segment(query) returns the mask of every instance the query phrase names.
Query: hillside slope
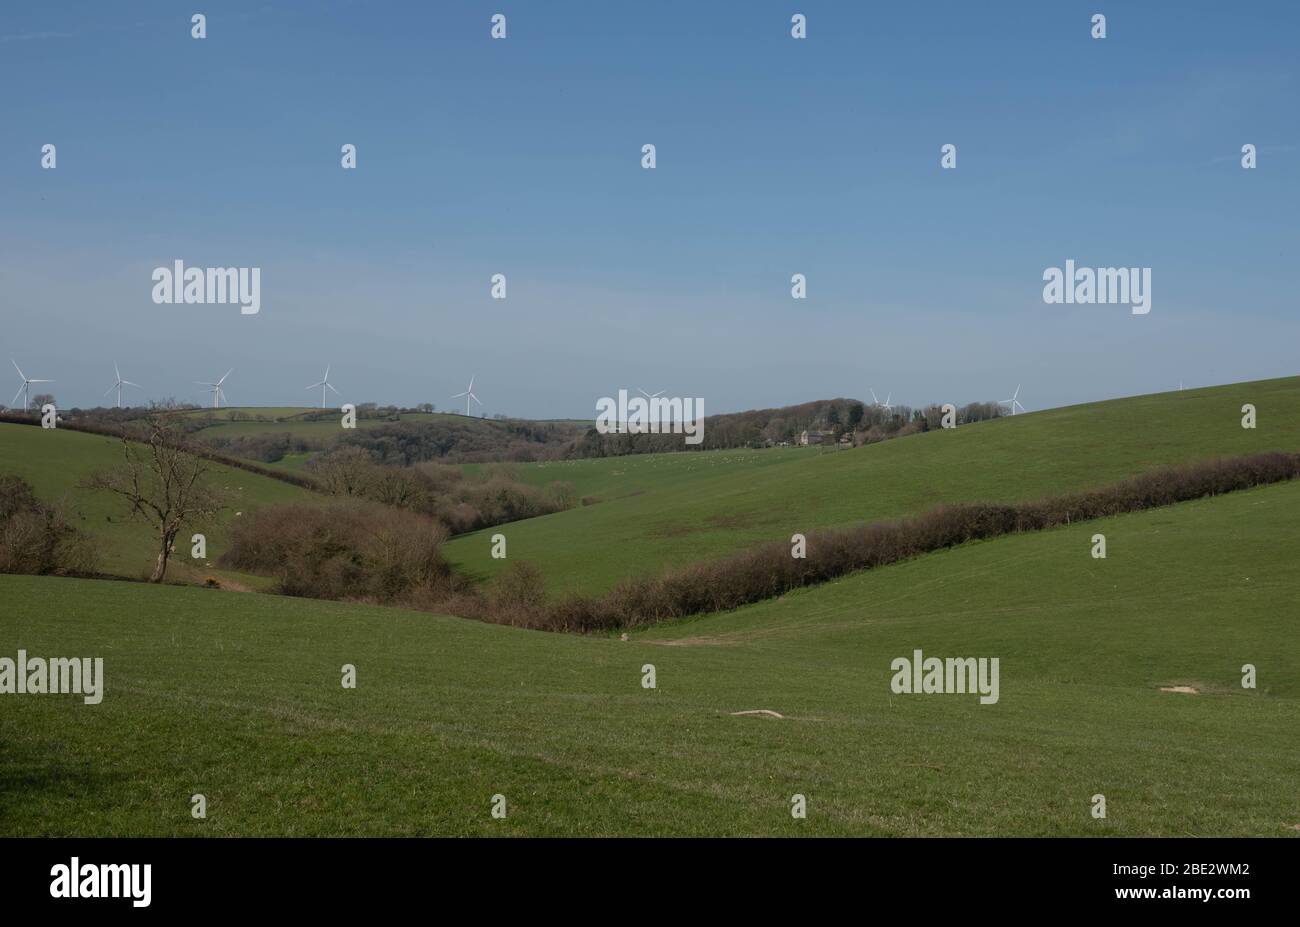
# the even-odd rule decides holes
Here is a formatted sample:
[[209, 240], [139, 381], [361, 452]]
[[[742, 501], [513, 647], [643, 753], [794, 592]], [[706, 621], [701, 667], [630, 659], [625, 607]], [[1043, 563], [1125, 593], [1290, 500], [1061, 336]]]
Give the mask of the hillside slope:
[[[122, 455], [119, 439], [62, 429], [47, 430], [31, 426], [0, 423], [0, 473], [15, 473], [31, 483], [40, 497], [50, 500], [66, 498], [83, 517], [80, 527], [99, 540], [100, 571], [130, 577], [147, 576], [158, 553], [154, 533], [144, 521], [128, 519], [126, 503], [109, 492], [84, 490], [78, 484], [96, 470], [120, 467]], [[213, 462], [212, 483], [228, 495], [229, 503], [222, 521], [265, 504], [298, 501], [311, 496], [306, 490], [274, 479]], [[198, 564], [191, 566], [187, 533], [183, 552], [179, 543], [167, 579], [201, 580], [208, 574], [254, 584], [261, 582], [255, 578]], [[222, 523], [204, 530], [208, 543], [208, 562], [214, 562], [221, 552], [226, 532]]]
[[[0, 636], [5, 654], [103, 656], [107, 683], [103, 704], [87, 707], [75, 695], [0, 698], [0, 834], [455, 834], [1294, 835], [1300, 818], [1294, 787], [1300, 772], [1293, 734], [1300, 725], [1300, 655], [1293, 536], [1300, 509], [1300, 484], [1283, 484], [1071, 528], [997, 539], [860, 574], [774, 601], [620, 640], [530, 632], [404, 611], [200, 589], [0, 575]], [[890, 661], [917, 648], [932, 656], [999, 657], [1001, 698], [992, 706], [967, 696], [898, 696], [890, 692]], [[1100, 530], [1110, 539], [1107, 560], [1090, 558], [1090, 536]], [[1240, 666], [1257, 665], [1259, 689], [1242, 689]], [[207, 820], [189, 817], [194, 792], [208, 797]], [[790, 797], [807, 796], [808, 819], [791, 819]], [[357, 666], [357, 689], [339, 686], [344, 663]], [[1108, 818], [1091, 818], [1091, 797], [1106, 795]], [[507, 819], [489, 816], [495, 793], [507, 798]], [[641, 688], [642, 666], [656, 666], [657, 689]], [[752, 708], [777, 711], [782, 720], [732, 715]], [[1172, 684], [1197, 687], [1197, 696], [1161, 692]]]
[[[948, 431], [929, 432], [850, 450], [803, 448], [648, 455], [520, 466], [522, 477], [572, 480], [579, 496], [597, 495], [603, 502], [454, 539], [447, 547], [450, 560], [474, 576], [492, 576], [508, 562], [490, 558], [490, 535], [499, 531], [507, 536], [509, 558], [532, 561], [542, 569], [551, 590], [600, 591], [624, 577], [656, 572], [666, 565], [716, 557], [761, 541], [787, 539], [795, 532], [901, 516], [946, 502], [1022, 500], [1104, 484], [1162, 465], [1255, 451], [1300, 449], [1300, 378], [1288, 378], [1106, 401], [983, 422]], [[1249, 401], [1258, 409], [1258, 428], [1241, 428], [1241, 406]]]

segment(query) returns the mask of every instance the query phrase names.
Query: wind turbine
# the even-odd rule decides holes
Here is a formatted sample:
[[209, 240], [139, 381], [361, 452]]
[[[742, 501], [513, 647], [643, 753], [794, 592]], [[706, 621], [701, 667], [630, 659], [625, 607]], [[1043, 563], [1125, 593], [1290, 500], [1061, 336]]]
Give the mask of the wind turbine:
[[50, 379], [35, 379], [27, 378], [23, 372], [18, 366], [15, 361], [11, 358], [11, 362], [19, 373], [23, 381], [23, 385], [15, 395], [14, 400], [15, 402], [20, 394], [24, 399], [24, 412], [28, 409], [30, 393], [30, 385], [33, 383], [49, 383], [54, 381]]
[[123, 385], [141, 388], [140, 385], [123, 379], [120, 374], [116, 361], [114, 365], [115, 371], [116, 382], [107, 389], [103, 395], [107, 395], [115, 389], [117, 390], [117, 405], [119, 409], [122, 408], [122, 389]]
[[222, 386], [234, 368], [230, 368], [224, 376], [214, 383], [201, 381], [193, 381], [197, 384], [209, 387], [208, 391], [212, 393], [213, 397], [213, 408], [218, 408], [221, 400], [224, 396]]
[[305, 387], [305, 389], [313, 389], [319, 386], [322, 390], [322, 398], [321, 409], [326, 408], [326, 389], [333, 391], [337, 396], [339, 392], [333, 385], [328, 382], [328, 377], [330, 369], [328, 364], [322, 381]]
[[999, 404], [1008, 405], [1010, 409], [1010, 415], [1016, 414], [1017, 409], [1021, 412], [1026, 412], [1025, 408], [1018, 400], [1018, 396], [1020, 385], [1018, 384], [1012, 398], [999, 401]]
[[877, 398], [873, 390], [869, 388], [875, 405], [882, 407], [885, 411], [891, 411], [892, 407], [890, 403], [892, 396], [892, 391], [888, 391], [886, 400], [882, 403]]
[[479, 403], [482, 407], [482, 403], [472, 391], [475, 377], [472, 375], [469, 385], [466, 391], [452, 396], [451, 398], [455, 398], [466, 397], [466, 416], [471, 415], [471, 400]]

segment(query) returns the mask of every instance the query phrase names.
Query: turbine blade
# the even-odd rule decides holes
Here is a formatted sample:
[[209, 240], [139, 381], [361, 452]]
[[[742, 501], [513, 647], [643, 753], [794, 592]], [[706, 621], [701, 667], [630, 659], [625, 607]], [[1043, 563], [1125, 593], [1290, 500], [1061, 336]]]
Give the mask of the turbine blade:
[[143, 388], [138, 384], [131, 381], [127, 381], [123, 380], [122, 383], [125, 385], [132, 386], [138, 388]]
[[337, 394], [340, 394], [338, 390], [332, 385], [327, 382], [323, 384], [329, 389]]
[[108, 389], [106, 389], [102, 395], [107, 395], [113, 391], [120, 384], [116, 384], [111, 385]]
[[115, 375], [119, 381], [121, 380], [120, 373], [117, 362], [114, 362]]
[[11, 405], [16, 402], [19, 397], [23, 394], [26, 385], [24, 382], [24, 386], [21, 386], [11, 401]]
[[25, 375], [21, 369], [11, 357], [11, 362], [14, 366], [16, 370], [20, 373], [20, 377], [21, 377], [26, 381]]

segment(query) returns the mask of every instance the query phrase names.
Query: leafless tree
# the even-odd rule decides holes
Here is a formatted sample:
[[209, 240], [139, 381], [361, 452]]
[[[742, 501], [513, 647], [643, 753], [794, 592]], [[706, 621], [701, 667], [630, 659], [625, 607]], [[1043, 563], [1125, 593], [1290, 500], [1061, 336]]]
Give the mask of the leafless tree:
[[141, 427], [133, 433], [124, 432], [122, 439], [123, 465], [121, 469], [101, 471], [90, 477], [86, 484], [91, 488], [107, 490], [123, 497], [129, 504], [131, 517], [143, 518], [158, 532], [160, 548], [149, 582], [162, 583], [176, 538], [185, 525], [198, 525], [214, 519], [224, 504], [221, 496], [206, 483], [205, 476], [210, 469], [210, 462], [186, 448], [183, 431], [173, 416], [156, 409], [149, 413]]

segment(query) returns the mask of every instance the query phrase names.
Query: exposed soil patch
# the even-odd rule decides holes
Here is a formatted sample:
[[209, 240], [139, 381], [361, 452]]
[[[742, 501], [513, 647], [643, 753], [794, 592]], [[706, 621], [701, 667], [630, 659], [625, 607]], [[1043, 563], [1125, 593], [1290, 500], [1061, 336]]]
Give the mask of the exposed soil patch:
[[748, 710], [733, 712], [730, 714], [733, 716], [755, 716], [768, 717], [778, 719], [784, 719], [784, 716], [774, 711], [763, 709], [757, 709], [753, 710]]
[[665, 646], [725, 646], [734, 642], [715, 637], [698, 636], [672, 639], [656, 640], [648, 640], [642, 642]]
[[1161, 687], [1160, 691], [1165, 692], [1189, 694], [1199, 694], [1198, 690], [1189, 686], [1173, 686], [1169, 687]]

